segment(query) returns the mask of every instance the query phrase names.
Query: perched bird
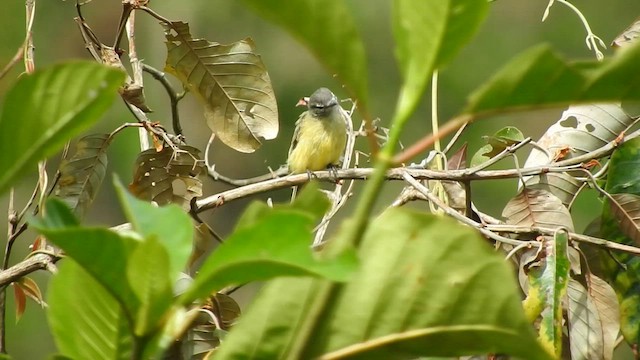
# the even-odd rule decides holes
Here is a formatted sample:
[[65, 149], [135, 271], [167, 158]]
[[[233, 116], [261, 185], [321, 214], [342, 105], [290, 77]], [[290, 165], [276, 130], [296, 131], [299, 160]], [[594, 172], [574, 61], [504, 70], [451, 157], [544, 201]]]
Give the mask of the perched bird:
[[315, 171], [337, 166], [346, 146], [347, 134], [347, 125], [344, 111], [339, 105], [337, 97], [327, 88], [320, 88], [313, 93], [307, 103], [308, 110], [301, 114], [297, 122], [288, 156], [288, 165], [290, 173], [303, 173], [307, 171]]

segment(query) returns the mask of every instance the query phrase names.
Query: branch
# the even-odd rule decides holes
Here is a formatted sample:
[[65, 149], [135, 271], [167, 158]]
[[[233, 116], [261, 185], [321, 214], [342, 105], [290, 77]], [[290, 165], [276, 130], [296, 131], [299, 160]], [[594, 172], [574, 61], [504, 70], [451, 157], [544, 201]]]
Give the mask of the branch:
[[173, 130], [175, 135], [182, 135], [182, 129], [180, 124], [178, 108], [178, 102], [185, 96], [185, 91], [179, 94], [175, 91], [167, 78], [166, 79], [165, 73], [149, 65], [143, 63], [142, 66], [143, 71], [149, 73], [155, 80], [159, 81], [166, 91], [170, 99], [170, 104], [172, 116], [172, 120]]
[[[385, 176], [386, 180], [404, 180], [403, 176], [405, 172], [415, 179], [424, 180], [443, 180], [462, 181], [516, 178], [529, 175], [537, 175], [555, 172], [564, 172], [577, 169], [581, 165], [564, 166], [562, 167], [542, 166], [520, 169], [515, 169], [480, 171], [473, 173], [473, 169], [441, 171], [424, 169], [415, 169], [402, 167], [389, 169]], [[196, 201], [196, 207], [198, 212], [218, 207], [227, 202], [269, 191], [304, 184], [310, 180], [310, 176], [306, 174], [295, 174], [284, 177], [244, 186], [215, 194]], [[353, 168], [344, 170], [318, 171], [312, 173], [311, 178], [322, 181], [334, 182], [339, 179], [366, 180], [372, 176], [374, 168]]]
[[[636, 256], [640, 256], [640, 248], [628, 245], [618, 243], [595, 237], [569, 232], [568, 234], [570, 239], [577, 242], [587, 243], [593, 245], [613, 250], [625, 252]], [[555, 234], [556, 230], [542, 227], [532, 227], [509, 225], [487, 225], [486, 229], [491, 231], [502, 232], [506, 232], [516, 234], [536, 234], [549, 235], [551, 236]]]
[[0, 287], [4, 287], [35, 271], [45, 269], [51, 270], [53, 266], [60, 258], [60, 257], [45, 253], [38, 253], [26, 259], [7, 269], [0, 272]]

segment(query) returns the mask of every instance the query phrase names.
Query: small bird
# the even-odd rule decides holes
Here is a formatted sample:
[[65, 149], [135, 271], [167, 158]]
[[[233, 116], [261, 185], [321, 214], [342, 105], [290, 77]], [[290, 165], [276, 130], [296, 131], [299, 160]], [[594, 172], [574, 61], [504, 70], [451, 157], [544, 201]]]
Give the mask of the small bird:
[[297, 122], [288, 156], [288, 165], [290, 173], [302, 173], [310, 171], [316, 171], [337, 166], [346, 146], [347, 134], [347, 124], [344, 111], [339, 105], [337, 97], [328, 89], [323, 87], [315, 91], [307, 102], [308, 110], [302, 113]]

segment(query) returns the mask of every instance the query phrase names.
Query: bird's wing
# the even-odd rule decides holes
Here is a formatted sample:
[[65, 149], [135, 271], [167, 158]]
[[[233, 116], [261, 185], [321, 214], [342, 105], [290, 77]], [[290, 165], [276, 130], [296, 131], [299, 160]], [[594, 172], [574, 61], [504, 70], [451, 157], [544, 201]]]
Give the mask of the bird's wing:
[[300, 134], [300, 124], [303, 118], [306, 114], [305, 110], [299, 117], [295, 124], [295, 128], [290, 147], [288, 153], [288, 159], [295, 148], [297, 146]]

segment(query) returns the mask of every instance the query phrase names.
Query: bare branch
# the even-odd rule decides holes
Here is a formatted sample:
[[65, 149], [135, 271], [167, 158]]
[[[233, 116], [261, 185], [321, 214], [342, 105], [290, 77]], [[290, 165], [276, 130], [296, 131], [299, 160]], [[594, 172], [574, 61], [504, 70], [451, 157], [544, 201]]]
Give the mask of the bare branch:
[[[404, 180], [403, 174], [408, 173], [411, 177], [421, 180], [448, 180], [459, 181], [515, 178], [526, 175], [536, 175], [554, 172], [564, 172], [576, 169], [581, 165], [559, 167], [537, 167], [525, 168], [519, 171], [516, 169], [481, 171], [470, 173], [470, 169], [442, 171], [424, 169], [400, 168], [394, 168], [387, 170], [386, 180]], [[305, 174], [296, 174], [273, 179], [233, 189], [209, 196], [197, 201], [196, 205], [198, 212], [220, 206], [227, 202], [269, 191], [304, 184], [310, 180], [309, 175]], [[373, 174], [374, 168], [353, 168], [341, 170], [321, 171], [314, 172], [311, 178], [316, 180], [334, 182], [338, 179], [366, 180]]]
[[[640, 256], [640, 248], [614, 242], [599, 238], [576, 233], [569, 232], [568, 235], [571, 240], [578, 242], [586, 243], [609, 249], [625, 252], [636, 256]], [[554, 229], [539, 227], [530, 227], [510, 225], [487, 225], [485, 229], [498, 232], [504, 232], [516, 234], [531, 234], [554, 235], [555, 231]]]
[[16, 281], [25, 276], [38, 270], [48, 269], [52, 269], [51, 265], [55, 264], [60, 258], [51, 254], [45, 253], [38, 253], [26, 259], [7, 269], [0, 272], [0, 287], [4, 287]]

